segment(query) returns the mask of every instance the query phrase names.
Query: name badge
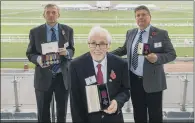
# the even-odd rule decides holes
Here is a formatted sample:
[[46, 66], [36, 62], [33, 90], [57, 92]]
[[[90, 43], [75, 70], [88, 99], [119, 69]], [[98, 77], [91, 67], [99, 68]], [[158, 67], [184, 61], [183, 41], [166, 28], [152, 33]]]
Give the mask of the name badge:
[[157, 48], [162, 47], [162, 42], [157, 42], [159, 43], [154, 43], [154, 48]]
[[95, 76], [91, 76], [85, 79], [86, 85], [90, 85], [96, 83], [96, 79]]
[[90, 85], [90, 83], [89, 78], [85, 78], [86, 85]]

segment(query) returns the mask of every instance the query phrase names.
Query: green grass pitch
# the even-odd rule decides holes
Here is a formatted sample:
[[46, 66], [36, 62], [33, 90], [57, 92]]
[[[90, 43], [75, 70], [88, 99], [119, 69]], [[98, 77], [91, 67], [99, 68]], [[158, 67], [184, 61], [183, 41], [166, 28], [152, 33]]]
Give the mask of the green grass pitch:
[[[66, 11], [62, 9], [60, 19], [59, 17], [59, 22], [64, 24], [73, 23], [90, 23], [95, 25], [97, 23], [110, 24], [131, 23], [135, 23], [134, 12], [132, 11]], [[31, 28], [35, 27], [35, 25], [21, 26], [15, 25], [9, 26], [11, 25], [2, 25], [5, 23], [38, 23], [43, 24], [44, 20], [42, 16], [43, 12], [42, 8], [35, 10], [24, 10], [20, 9], [12, 10], [7, 10], [1, 9], [1, 34], [28, 34]], [[165, 23], [193, 23], [193, 14], [191, 8], [188, 8], [181, 11], [169, 10], [164, 11], [158, 10], [151, 10], [152, 18], [152, 24], [160, 23], [164, 24]], [[21, 57], [26, 57], [25, 54], [28, 42], [24, 43], [15, 43], [1, 42], [1, 58], [14, 57], [14, 58]], [[165, 29], [171, 34], [193, 34], [193, 26], [184, 26], [180, 27], [176, 26], [160, 26], [159, 28]], [[136, 27], [134, 26], [128, 26], [124, 25], [110, 26], [106, 25], [102, 26], [109, 30], [111, 34], [126, 34], [127, 30]], [[176, 47], [177, 57], [183, 57], [186, 55], [193, 57], [193, 48], [183, 47]], [[86, 43], [79, 43], [75, 42], [75, 48], [76, 50], [74, 58], [88, 51], [88, 47]], [[88, 34], [92, 26], [71, 26], [74, 30], [74, 34]], [[1, 62], [1, 68], [23, 68], [24, 63], [5, 63]], [[119, 43], [113, 43], [110, 50], [116, 49], [118, 47], [123, 45], [123, 42]], [[161, 6], [161, 8], [166, 8], [166, 4], [156, 2], [156, 6]], [[30, 67], [34, 67], [34, 64], [29, 63]], [[171, 3], [175, 5], [177, 3]], [[189, 5], [185, 4], [187, 6], [191, 6]]]

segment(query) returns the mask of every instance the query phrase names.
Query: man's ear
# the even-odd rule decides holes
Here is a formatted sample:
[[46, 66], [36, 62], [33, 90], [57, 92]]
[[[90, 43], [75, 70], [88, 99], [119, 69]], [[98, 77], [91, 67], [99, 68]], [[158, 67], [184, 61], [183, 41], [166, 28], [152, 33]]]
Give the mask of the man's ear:
[[108, 51], [111, 47], [111, 43], [108, 43], [108, 47], [107, 45]]
[[43, 16], [45, 19], [45, 14], [43, 12]]
[[89, 48], [90, 48], [88, 43], [90, 42], [87, 43], [88, 47]]

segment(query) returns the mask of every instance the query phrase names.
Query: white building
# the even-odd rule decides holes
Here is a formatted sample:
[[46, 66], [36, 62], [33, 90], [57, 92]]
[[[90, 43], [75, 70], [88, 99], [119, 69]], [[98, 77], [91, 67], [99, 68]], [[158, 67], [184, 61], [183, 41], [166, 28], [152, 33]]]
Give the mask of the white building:
[[150, 10], [155, 9], [157, 9], [156, 5], [152, 4], [119, 4], [114, 7], [113, 8], [113, 9], [118, 10], [133, 10], [137, 7], [141, 5], [143, 5], [147, 6]]
[[88, 4], [68, 4], [70, 5], [66, 4], [64, 5], [58, 5], [61, 9], [68, 10], [90, 10], [94, 8], [90, 5]]
[[107, 8], [111, 6], [111, 2], [109, 1], [96, 1], [96, 7], [105, 8]]
[[109, 1], [96, 1], [96, 7], [100, 10], [108, 10], [111, 6], [111, 2]]

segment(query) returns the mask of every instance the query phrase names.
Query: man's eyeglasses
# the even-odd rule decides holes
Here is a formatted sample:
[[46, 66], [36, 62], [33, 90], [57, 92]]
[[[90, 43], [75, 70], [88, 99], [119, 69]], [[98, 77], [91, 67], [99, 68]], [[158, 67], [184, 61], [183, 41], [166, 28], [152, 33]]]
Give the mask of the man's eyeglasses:
[[96, 48], [98, 44], [99, 46], [99, 48], [103, 49], [107, 48], [107, 46], [108, 44], [103, 43], [99, 44], [93, 43], [88, 43], [89, 47], [92, 48]]

